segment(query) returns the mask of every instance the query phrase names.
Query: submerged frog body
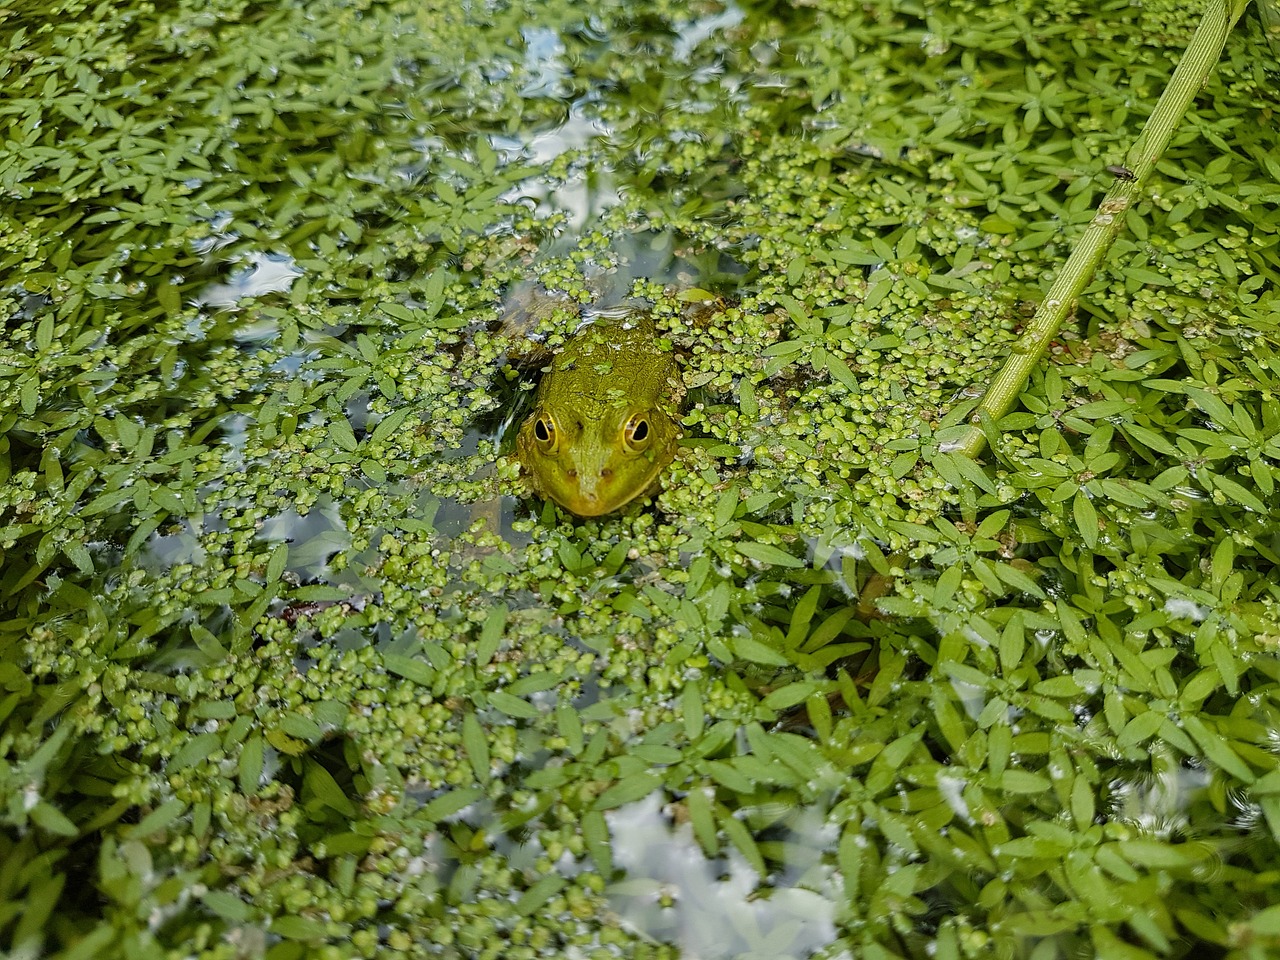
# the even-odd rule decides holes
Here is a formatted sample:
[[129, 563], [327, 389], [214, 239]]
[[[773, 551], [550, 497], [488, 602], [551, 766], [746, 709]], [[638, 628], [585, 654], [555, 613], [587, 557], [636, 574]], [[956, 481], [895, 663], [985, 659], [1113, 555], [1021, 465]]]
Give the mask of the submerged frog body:
[[575, 335], [553, 360], [538, 389], [534, 410], [521, 426], [516, 440], [517, 455], [536, 493], [583, 517], [606, 514], [657, 488], [660, 473], [673, 458], [681, 432], [676, 418], [683, 390], [673, 354], [659, 350], [648, 315], [630, 311], [621, 317], [599, 318]]

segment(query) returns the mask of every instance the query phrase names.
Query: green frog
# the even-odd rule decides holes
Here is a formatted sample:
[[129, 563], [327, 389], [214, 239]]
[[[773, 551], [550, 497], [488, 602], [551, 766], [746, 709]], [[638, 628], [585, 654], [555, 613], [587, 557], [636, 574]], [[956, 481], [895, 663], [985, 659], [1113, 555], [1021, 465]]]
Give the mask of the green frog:
[[673, 460], [681, 431], [677, 420], [684, 389], [674, 355], [659, 348], [651, 321], [644, 312], [629, 310], [610, 316], [600, 316], [579, 331], [552, 360], [537, 391], [534, 408], [517, 435], [516, 454], [536, 494], [552, 500], [580, 517], [592, 517], [612, 512], [657, 488], [661, 471]]

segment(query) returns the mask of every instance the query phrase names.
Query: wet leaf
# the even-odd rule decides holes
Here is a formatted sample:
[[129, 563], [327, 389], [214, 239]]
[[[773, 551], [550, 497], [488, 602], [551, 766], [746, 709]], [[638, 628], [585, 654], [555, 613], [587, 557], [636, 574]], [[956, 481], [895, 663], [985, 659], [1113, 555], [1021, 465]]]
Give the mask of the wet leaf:
[[743, 541], [735, 545], [738, 552], [747, 557], [763, 564], [792, 568], [805, 567], [805, 562], [780, 548], [769, 544]]
[[624, 778], [615, 783], [598, 796], [592, 808], [598, 811], [607, 810], [640, 800], [657, 790], [661, 783], [661, 778], [655, 774], [647, 772], [640, 772]]
[[487, 782], [490, 775], [490, 756], [486, 734], [473, 713], [468, 712], [464, 718], [462, 733], [462, 741], [475, 776], [482, 783]]

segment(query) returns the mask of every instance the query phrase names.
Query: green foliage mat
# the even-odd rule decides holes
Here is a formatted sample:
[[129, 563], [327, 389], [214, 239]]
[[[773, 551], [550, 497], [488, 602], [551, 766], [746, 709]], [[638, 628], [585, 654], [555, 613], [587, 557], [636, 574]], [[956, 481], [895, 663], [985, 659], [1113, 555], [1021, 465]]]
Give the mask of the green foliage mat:
[[[1280, 583], [1277, 73], [1258, 20], [1247, 15], [1058, 343], [978, 465], [953, 453], [974, 404], [1106, 190], [1196, 25], [1184, 4], [809, 2], [785, 4], [338, 2], [17, 3], [0, 10], [0, 313], [0, 618], [0, 948], [17, 958], [460, 957], [1265, 958], [1280, 950]], [[521, 296], [544, 297], [535, 332], [554, 347], [573, 331], [583, 302], [645, 299], [692, 387], [682, 450], [657, 499], [584, 523], [523, 496], [500, 435], [533, 381], [504, 317]], [[886, 590], [873, 617], [858, 596], [871, 577]]]

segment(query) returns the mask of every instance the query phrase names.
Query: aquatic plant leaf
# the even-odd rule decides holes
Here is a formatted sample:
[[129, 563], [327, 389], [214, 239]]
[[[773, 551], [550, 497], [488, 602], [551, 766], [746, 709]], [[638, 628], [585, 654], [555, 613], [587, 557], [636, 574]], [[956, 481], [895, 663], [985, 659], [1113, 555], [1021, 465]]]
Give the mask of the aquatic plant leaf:
[[447, 821], [483, 796], [483, 791], [477, 787], [450, 790], [439, 795], [423, 806], [421, 814], [425, 819], [431, 822]]
[[382, 658], [383, 664], [389, 672], [405, 679], [423, 686], [429, 686], [435, 681], [436, 671], [429, 663], [415, 657], [391, 653], [383, 653]]
[[539, 715], [538, 709], [526, 700], [502, 691], [489, 691], [486, 697], [491, 706], [510, 717], [522, 719], [533, 719]]
[[319, 920], [296, 915], [277, 916], [271, 923], [271, 932], [289, 940], [315, 942], [323, 940], [327, 933], [326, 923]]
[[181, 816], [186, 812], [188, 805], [181, 800], [175, 798], [164, 802], [151, 811], [138, 822], [129, 828], [129, 836], [136, 838], [141, 838], [158, 833], [168, 828]]
[[463, 720], [462, 741], [476, 779], [483, 783], [488, 781], [490, 774], [490, 755], [487, 737], [474, 713], [468, 712]]
[[746, 633], [742, 633], [729, 638], [728, 643], [736, 657], [754, 663], [777, 666], [787, 666], [790, 662], [786, 655], [758, 639]]
[[303, 781], [305, 795], [309, 795], [319, 801], [322, 805], [330, 808], [346, 817], [353, 817], [357, 815], [357, 808], [345, 794], [331, 773], [322, 765], [312, 760], [307, 760], [304, 767], [305, 771]]
[[238, 761], [238, 781], [241, 792], [247, 795], [253, 795], [258, 791], [264, 766], [265, 746], [264, 739], [258, 735], [253, 735], [246, 740], [240, 754]]
[[201, 901], [217, 915], [226, 919], [237, 922], [247, 921], [252, 915], [252, 911], [249, 905], [242, 898], [227, 890], [209, 890], [200, 897]]
[[520, 916], [528, 916], [533, 914], [543, 907], [564, 888], [567, 882], [565, 878], [553, 875], [539, 879], [522, 895], [515, 905], [515, 913]]
[[744, 541], [735, 544], [735, 549], [741, 554], [762, 564], [778, 566], [789, 568], [800, 568], [806, 565], [804, 561], [794, 556], [785, 550], [770, 544], [755, 542]]
[[654, 792], [661, 785], [661, 778], [653, 773], [642, 771], [619, 780], [608, 788], [596, 798], [593, 808], [598, 811], [607, 810], [640, 800]]

